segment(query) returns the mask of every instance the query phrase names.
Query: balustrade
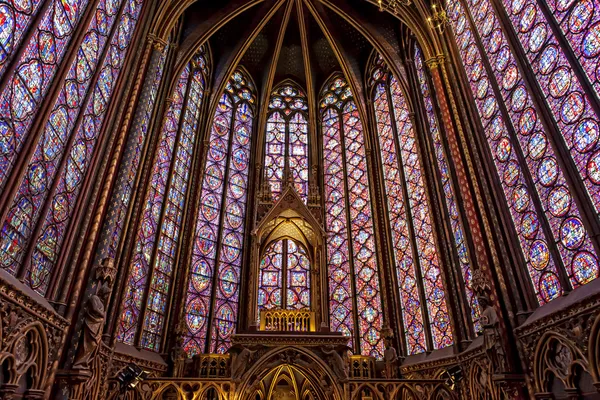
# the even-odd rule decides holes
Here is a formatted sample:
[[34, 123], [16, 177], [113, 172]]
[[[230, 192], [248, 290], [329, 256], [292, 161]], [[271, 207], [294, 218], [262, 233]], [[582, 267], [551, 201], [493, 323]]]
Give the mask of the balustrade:
[[349, 375], [351, 379], [370, 379], [375, 377], [375, 358], [368, 356], [354, 355], [349, 357]]
[[193, 357], [194, 367], [194, 374], [199, 378], [223, 378], [229, 376], [229, 366], [230, 354], [199, 354]]
[[260, 330], [265, 331], [298, 332], [316, 332], [315, 316], [314, 312], [306, 310], [262, 310], [260, 313]]

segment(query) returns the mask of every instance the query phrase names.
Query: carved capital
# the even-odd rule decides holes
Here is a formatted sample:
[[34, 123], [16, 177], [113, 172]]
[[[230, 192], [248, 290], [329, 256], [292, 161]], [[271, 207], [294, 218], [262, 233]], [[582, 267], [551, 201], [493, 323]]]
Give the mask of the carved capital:
[[433, 70], [439, 67], [440, 66], [440, 62], [437, 57], [433, 57], [425, 61], [426, 65], [428, 66], [430, 70]]
[[166, 48], [168, 44], [168, 42], [161, 38], [153, 34], [149, 34], [147, 38], [148, 42], [152, 45], [154, 49], [160, 52], [163, 52]]

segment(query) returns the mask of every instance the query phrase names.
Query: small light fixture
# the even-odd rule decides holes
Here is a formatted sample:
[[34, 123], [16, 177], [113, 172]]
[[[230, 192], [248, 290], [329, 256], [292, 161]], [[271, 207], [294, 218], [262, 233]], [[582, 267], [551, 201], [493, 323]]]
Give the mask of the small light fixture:
[[443, 34], [445, 27], [449, 20], [446, 12], [442, 6], [438, 7], [434, 2], [431, 7], [431, 16], [427, 18], [428, 24], [432, 30], [437, 30], [441, 34]]
[[400, 14], [399, 13], [400, 6], [410, 6], [412, 2], [411, 0], [377, 0], [380, 12], [388, 11], [396, 15]]

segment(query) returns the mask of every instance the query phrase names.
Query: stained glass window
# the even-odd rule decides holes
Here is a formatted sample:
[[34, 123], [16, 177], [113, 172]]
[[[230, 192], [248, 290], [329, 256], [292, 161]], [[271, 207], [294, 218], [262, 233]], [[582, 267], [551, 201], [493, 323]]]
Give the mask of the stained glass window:
[[[515, 32], [521, 43], [549, 109], [571, 154], [573, 160], [598, 212], [600, 212], [600, 158], [599, 127], [600, 119], [592, 107], [590, 100], [551, 27], [537, 0], [503, 0], [506, 10]], [[595, 81], [596, 70], [600, 67], [600, 23], [587, 32], [580, 31], [583, 37], [578, 40], [582, 41], [577, 51], [577, 59], [583, 63], [585, 70], [593, 74], [587, 76]], [[583, 29], [592, 23], [591, 19], [600, 20], [599, 16], [592, 17], [593, 13], [600, 14], [600, 4], [596, 1], [595, 7], [591, 2], [582, 2], [573, 8], [571, 29]], [[477, 16], [482, 18], [484, 11], [480, 10]]]
[[474, 324], [476, 333], [480, 331], [479, 317], [480, 311], [477, 302], [476, 296], [471, 286], [472, 278], [472, 271], [470, 258], [459, 213], [459, 208], [451, 179], [449, 166], [440, 131], [428, 82], [422, 53], [419, 47], [415, 44], [415, 52], [414, 59], [421, 92], [427, 118], [430, 135], [433, 143], [437, 166], [440, 176], [445, 196], [445, 203], [450, 222], [451, 229], [463, 279], [466, 294], [471, 313], [471, 319]]
[[[547, 0], [546, 3], [552, 15], [568, 42], [577, 60], [582, 66], [589, 80], [592, 84], [597, 94], [600, 95], [600, 4], [594, 0]], [[526, 3], [521, 7], [515, 7], [516, 4], [511, 6], [517, 13], [525, 11]], [[526, 5], [537, 12], [539, 10], [534, 6]], [[546, 53], [553, 53], [553, 50], [545, 50]]]
[[[19, 58], [13, 72], [4, 78], [9, 82], [0, 94], [0, 150], [0, 191], [4, 188], [5, 184], [23, 144], [28, 135], [37, 112], [60, 66], [66, 51], [80, 20], [88, 4], [88, 0], [76, 0], [69, 2], [58, 0], [51, 0], [39, 21]], [[135, 9], [142, 1], [130, 5], [120, 0], [101, 0], [98, 6], [98, 11], [91, 20], [77, 52], [70, 74], [72, 80], [74, 71], [78, 79], [87, 87], [89, 79], [93, 74], [112, 26], [122, 5]], [[16, 30], [17, 25], [29, 23], [30, 19], [26, 17], [27, 12], [12, 14], [4, 1], [0, 5], [0, 10], [4, 10], [9, 19], [0, 23], [6, 30], [1, 32], [0, 46], [13, 52], [17, 43], [25, 32]], [[69, 87], [61, 96], [69, 95], [66, 101], [80, 106], [87, 91], [80, 92], [77, 83], [72, 82], [73, 88]], [[61, 113], [55, 114], [53, 124], [63, 130], [74, 116], [67, 114], [67, 110], [63, 109]], [[52, 158], [54, 149], [60, 146], [59, 133], [45, 138]], [[35, 0], [29, 4], [17, 4], [17, 8], [23, 11], [36, 9], [40, 5], [40, 0]], [[125, 30], [133, 30], [137, 17], [133, 19], [125, 18]], [[0, 75], [4, 75], [7, 64], [7, 58], [0, 67]], [[44, 185], [44, 179], [38, 179], [36, 184]]]
[[[540, 118], [539, 106], [534, 102], [494, 10], [488, 0], [468, 1], [468, 10], [458, 1], [449, 2], [449, 17], [457, 38], [457, 44], [483, 126], [485, 134], [506, 198], [538, 300], [541, 305], [561, 295], [566, 284], [576, 287], [595, 279], [599, 272], [597, 256], [581, 219], [579, 208], [574, 199], [555, 154], [553, 144]], [[563, 71], [555, 66], [563, 57], [554, 46], [548, 45], [545, 49], [548, 71]], [[530, 37], [533, 50], [541, 50], [549, 35], [543, 24], [536, 24], [537, 34]], [[592, 150], [595, 145], [593, 128], [588, 132], [584, 129], [580, 135], [570, 135], [570, 140], [580, 138], [582, 147], [586, 141], [590, 141]], [[585, 109], [583, 99], [575, 114], [568, 112], [563, 122], [576, 124]], [[558, 275], [563, 265], [569, 282], [561, 282]], [[554, 242], [560, 258], [553, 256], [550, 250], [550, 240]], [[567, 88], [574, 88], [570, 73], [562, 75], [567, 78]], [[474, 36], [479, 35], [484, 48], [480, 48]], [[525, 17], [523, 21], [525, 30], [532, 21]], [[537, 12], [530, 7], [530, 16], [535, 20]], [[564, 98], [565, 111], [569, 108], [570, 100]], [[593, 194], [589, 181], [584, 178], [588, 190]], [[491, 75], [483, 66], [489, 61]], [[539, 69], [546, 62], [539, 58]], [[472, 13], [472, 25], [466, 13]], [[569, 115], [578, 114], [572, 121]], [[542, 72], [539, 79], [546, 80]], [[499, 107], [499, 102], [503, 102], [505, 107]], [[579, 166], [584, 165], [575, 160]]]
[[188, 331], [184, 339], [184, 347], [190, 357], [199, 353], [225, 353], [230, 345], [230, 336], [236, 329], [237, 321], [242, 253], [244, 238], [247, 196], [247, 188], [252, 127], [254, 119], [255, 88], [242, 70], [237, 70], [229, 80], [217, 106], [210, 134], [209, 144], [200, 197], [200, 208], [197, 215], [185, 309], [185, 320]]
[[0, 78], [2, 77], [6, 69], [8, 63], [21, 42], [22, 37], [27, 31], [32, 21], [37, 14], [43, 2], [42, 0], [34, 0], [24, 4], [22, 1], [8, 0], [0, 1]]
[[260, 262], [259, 275], [258, 304], [259, 310], [282, 309], [282, 295], [284, 268], [284, 240], [280, 240], [270, 244], [265, 251]]
[[[377, 56], [371, 81], [374, 86], [374, 103], [387, 204], [392, 234], [392, 240], [406, 340], [409, 355], [427, 351], [425, 321], [427, 321], [434, 349], [445, 348], [453, 343], [448, 311], [442, 277], [440, 259], [434, 238], [431, 215], [416, 137], [409, 115], [409, 110], [399, 83], [394, 76], [387, 71], [384, 62]], [[425, 297], [420, 297], [421, 290]]]
[[181, 74], [172, 95], [172, 101], [165, 116], [149, 188], [147, 192], [136, 238], [124, 300], [124, 304], [117, 335], [118, 340], [128, 344], [137, 344], [135, 336], [142, 325], [140, 346], [152, 350], [159, 351], [171, 282], [180, 236], [184, 206], [189, 183], [190, 171], [202, 103], [206, 86], [207, 73], [205, 52], [202, 47], [184, 69]]
[[303, 91], [293, 84], [285, 83], [272, 92], [269, 107], [269, 115], [267, 125], [265, 153], [265, 177], [270, 186], [272, 196], [275, 201], [282, 191], [286, 180], [291, 182], [302, 199], [306, 201], [308, 194], [308, 143], [307, 100]]
[[[103, 10], [90, 21], [87, 33], [67, 74], [48, 120], [33, 154], [3, 226], [0, 247], [3, 251], [1, 263], [14, 273], [24, 262], [23, 257], [30, 244], [35, 245], [25, 279], [29, 285], [41, 294], [46, 292], [52, 270], [55, 264], [87, 172], [93, 158], [105, 115], [127, 53], [144, 2], [111, 2], [102, 0], [97, 7]], [[30, 42], [23, 56], [23, 67], [17, 67], [14, 79], [0, 96], [4, 99], [1, 112], [26, 112], [18, 117], [13, 113], [12, 120], [20, 134], [12, 138], [14, 145], [5, 160], [0, 174], [8, 173], [23, 138], [32, 122], [37, 107], [57, 68], [69, 38], [71, 26], [78, 18], [78, 7], [72, 7], [64, 20], [50, 19], [46, 31], [44, 18], [35, 34], [39, 36], [39, 42]], [[108, 34], [121, 7], [123, 12], [109, 42]], [[97, 69], [99, 73], [94, 86], [91, 78]], [[50, 206], [42, 216], [43, 205], [48, 202]], [[63, 35], [59, 38], [52, 38], [57, 32]], [[19, 93], [28, 85], [27, 93]], [[38, 78], [40, 87], [33, 87]], [[39, 68], [39, 74], [29, 75]], [[67, 6], [61, 3], [56, 10]], [[2, 179], [7, 175], [0, 175], [0, 186]], [[49, 190], [55, 185], [54, 194]], [[59, 20], [66, 24], [61, 28]], [[20, 102], [32, 102], [28, 106]]]
[[327, 233], [327, 263], [329, 282], [330, 319], [331, 329], [350, 336], [352, 345], [358, 353], [381, 358], [383, 353], [383, 341], [380, 334], [383, 324], [382, 308], [377, 259], [375, 253], [375, 242], [364, 132], [351, 89], [342, 77], [334, 76], [326, 86], [321, 102], [321, 120], [323, 132], [323, 150], [325, 193], [325, 222]]
[[310, 308], [310, 261], [307, 253], [303, 246], [292, 240], [284, 239], [270, 244], [265, 251], [260, 262], [259, 273], [258, 306], [259, 310], [280, 309], [288, 309], [297, 310]]
[[142, 152], [151, 122], [152, 115], [156, 102], [159, 88], [163, 75], [167, 52], [167, 48], [161, 53], [155, 74], [152, 78], [152, 83], [146, 97], [141, 99], [138, 112], [141, 114], [140, 123], [132, 127], [132, 131], [129, 135], [134, 141], [135, 145], [129, 154], [123, 157], [129, 160], [129, 164], [126, 170], [121, 169], [118, 181], [115, 186], [120, 194], [118, 197], [118, 205], [116, 209], [115, 224], [110, 236], [111, 240], [109, 244], [108, 256], [115, 259], [117, 255], [117, 247], [119, 243], [126, 219], [127, 212], [132, 197], [134, 185], [134, 181], [140, 165]]

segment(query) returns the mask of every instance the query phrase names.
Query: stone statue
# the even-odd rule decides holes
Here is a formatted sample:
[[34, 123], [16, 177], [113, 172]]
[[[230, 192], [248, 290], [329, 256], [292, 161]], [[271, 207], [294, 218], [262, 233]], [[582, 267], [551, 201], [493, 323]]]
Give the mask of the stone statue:
[[385, 365], [385, 377], [388, 379], [392, 379], [396, 378], [397, 371], [396, 364], [398, 358], [396, 350], [392, 345], [391, 339], [385, 339], [384, 342], [386, 348], [384, 352], [384, 358], [383, 358]]
[[249, 366], [251, 358], [258, 350], [251, 350], [245, 346], [240, 353], [234, 353], [232, 358], [231, 367], [231, 377], [234, 382], [240, 382], [241, 378]]
[[100, 286], [97, 293], [91, 296], [88, 301], [86, 310], [83, 331], [83, 340], [79, 347], [78, 352], [73, 365], [73, 369], [78, 370], [90, 370], [91, 366], [91, 362], [96, 353], [101, 341], [102, 333], [105, 317], [105, 307], [104, 305], [111, 290], [109, 286], [105, 283]]
[[172, 377], [183, 377], [185, 374], [185, 363], [188, 358], [188, 355], [184, 348], [183, 348], [184, 336], [187, 330], [186, 324], [183, 318], [181, 318], [175, 328], [175, 342], [169, 354], [172, 370]]
[[492, 367], [493, 372], [496, 373], [505, 372], [506, 364], [505, 353], [502, 344], [499, 328], [499, 321], [498, 316], [495, 310], [491, 305], [488, 296], [484, 294], [477, 297], [481, 310], [481, 315], [480, 320], [483, 331], [484, 345], [485, 350]]
[[338, 353], [332, 345], [328, 345], [321, 348], [324, 354], [328, 355], [327, 361], [330, 366], [334, 372], [340, 379], [343, 382], [349, 381], [348, 380], [347, 363], [345, 359]]
[[183, 342], [183, 337], [179, 336], [176, 341], [176, 345], [172, 349], [170, 354], [170, 358], [172, 363], [172, 376], [176, 378], [184, 377], [185, 371], [185, 362], [188, 357], [187, 352], [182, 348]]

